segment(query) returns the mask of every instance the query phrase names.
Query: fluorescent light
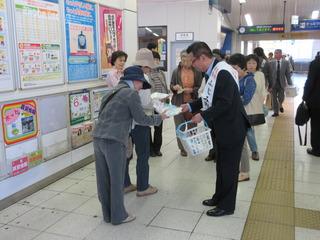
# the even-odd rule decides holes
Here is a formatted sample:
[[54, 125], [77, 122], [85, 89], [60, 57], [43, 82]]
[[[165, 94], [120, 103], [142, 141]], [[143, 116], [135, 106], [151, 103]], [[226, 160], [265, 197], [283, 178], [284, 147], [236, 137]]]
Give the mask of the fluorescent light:
[[244, 16], [248, 26], [253, 26], [253, 24], [252, 19], [250, 14], [245, 14]]
[[311, 18], [313, 19], [317, 19], [319, 16], [319, 10], [316, 10], [312, 12], [312, 14]]
[[154, 36], [159, 37], [159, 35], [155, 33], [152, 33]]
[[150, 28], [146, 27], [145, 28], [146, 30], [152, 33], [152, 30]]
[[239, 0], [240, 4], [245, 3], [246, 3], [246, 0]]

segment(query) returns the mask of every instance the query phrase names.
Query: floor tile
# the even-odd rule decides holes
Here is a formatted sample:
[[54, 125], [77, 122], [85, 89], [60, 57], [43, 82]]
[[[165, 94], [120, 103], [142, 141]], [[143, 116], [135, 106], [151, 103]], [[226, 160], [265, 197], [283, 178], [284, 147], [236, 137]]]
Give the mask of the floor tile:
[[36, 240], [75, 240], [75, 238], [73, 238], [66, 236], [54, 234], [45, 233], [41, 233], [40, 235], [33, 239]]
[[50, 185], [45, 188], [47, 190], [51, 190], [61, 192], [65, 190], [71, 186], [79, 182], [78, 180], [66, 178], [63, 178]]
[[221, 218], [209, 217], [205, 215], [204, 214], [201, 218], [194, 231], [195, 233], [199, 233], [206, 234], [218, 237], [228, 238], [235, 239], [240, 239], [245, 223], [246, 219], [237, 218], [229, 216], [225, 216]]
[[303, 228], [297, 228], [296, 226], [295, 231], [295, 240], [319, 240], [320, 238], [320, 231], [316, 230], [309, 229]]
[[52, 210], [44, 208], [39, 208], [37, 207], [8, 223], [10, 225], [12, 225], [18, 227], [22, 227], [34, 230], [37, 230], [42, 231], [58, 221], [66, 215], [66, 213], [61, 211]]
[[102, 216], [102, 212], [101, 205], [98, 199], [99, 198], [92, 197], [86, 202], [74, 210], [73, 212], [76, 213], [82, 214], [90, 216]]
[[310, 183], [315, 183], [320, 184], [320, 174], [315, 172], [305, 171], [295, 171], [295, 181], [305, 182]]
[[40, 233], [40, 232], [28, 229], [15, 227], [6, 225], [0, 228], [0, 239], [7, 240], [30, 240]]
[[166, 228], [179, 230], [184, 231], [192, 232], [202, 214], [201, 212], [195, 212], [183, 210], [174, 209], [166, 208], [162, 208], [160, 212], [151, 223], [150, 225], [153, 226]]
[[29, 204], [35, 206], [36, 206], [47, 200], [51, 199], [53, 197], [58, 194], [58, 193], [54, 191], [45, 190], [41, 190], [33, 194], [19, 202], [20, 203], [25, 204]]
[[81, 180], [89, 176], [95, 172], [95, 170], [94, 169], [86, 168], [82, 168], [66, 176], [66, 178], [74, 179], [77, 180]]
[[311, 195], [307, 194], [295, 193], [295, 207], [298, 208], [303, 208], [307, 209], [320, 211], [320, 196], [318, 195]]
[[315, 195], [319, 195], [320, 197], [320, 191], [319, 184], [295, 181], [294, 188], [296, 193], [301, 193]]
[[192, 233], [190, 239], [188, 240], [234, 240], [230, 238], [225, 238], [217, 237], [210, 235], [196, 233]]
[[29, 211], [35, 207], [27, 205], [21, 204], [15, 204], [5, 209], [0, 212], [0, 223], [6, 224], [7, 223], [13, 220]]
[[89, 197], [85, 196], [75, 195], [77, 194], [63, 193], [59, 193], [59, 194], [55, 196], [51, 199], [39, 205], [50, 209], [53, 209], [65, 211], [71, 211], [77, 208], [85, 202], [89, 200]]
[[102, 220], [98, 217], [93, 217], [71, 213], [65, 217], [55, 224], [46, 230], [46, 232], [51, 233], [60, 234], [72, 237], [79, 238], [84, 238], [100, 224]]
[[64, 192], [77, 194], [91, 197], [92, 196], [97, 193], [97, 186], [95, 182], [86, 181], [82, 181], [73, 185], [64, 191]]

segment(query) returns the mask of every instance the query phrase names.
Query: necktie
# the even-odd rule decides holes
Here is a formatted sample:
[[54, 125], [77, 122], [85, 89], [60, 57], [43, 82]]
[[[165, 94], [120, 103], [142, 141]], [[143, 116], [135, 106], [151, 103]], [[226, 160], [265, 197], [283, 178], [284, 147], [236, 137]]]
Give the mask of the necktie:
[[280, 81], [280, 62], [278, 59], [277, 64], [277, 81]]

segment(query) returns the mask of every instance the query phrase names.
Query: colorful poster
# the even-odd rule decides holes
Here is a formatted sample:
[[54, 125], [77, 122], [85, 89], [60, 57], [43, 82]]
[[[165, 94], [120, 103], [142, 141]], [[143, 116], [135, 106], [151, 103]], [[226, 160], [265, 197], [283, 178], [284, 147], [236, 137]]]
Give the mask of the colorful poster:
[[66, 29], [66, 44], [67, 52], [68, 74], [68, 80], [71, 82], [85, 80], [98, 80], [97, 49], [95, 4], [82, 0], [66, 0], [65, 3]]
[[93, 117], [95, 119], [97, 119], [99, 115], [99, 112], [101, 104], [102, 98], [107, 94], [108, 90], [109, 89], [100, 89], [96, 90], [93, 90], [92, 93], [92, 99]]
[[90, 102], [90, 96], [89, 92], [83, 92], [79, 93], [69, 94], [70, 100], [70, 111], [71, 125], [74, 125], [91, 119]]
[[59, 0], [15, 0], [15, 19], [18, 53], [18, 60], [19, 64], [21, 88], [31, 88], [45, 86], [55, 85], [64, 83], [62, 57], [60, 19]]
[[16, 102], [18, 103], [7, 104], [3, 105], [2, 112], [3, 133], [5, 144], [9, 145], [29, 139], [37, 136], [38, 132], [37, 106], [35, 100], [26, 100], [28, 101]]
[[72, 127], [71, 134], [71, 138], [72, 148], [77, 148], [92, 141], [92, 137], [93, 123], [91, 122], [85, 122], [87, 123], [80, 124]]
[[36, 166], [42, 163], [43, 161], [43, 154], [42, 150], [38, 150], [33, 152], [29, 154], [28, 155], [28, 167], [31, 168]]
[[0, 91], [13, 90], [14, 86], [13, 78], [11, 74], [11, 59], [8, 40], [8, 19], [7, 14], [6, 1], [4, 0], [0, 0]]
[[25, 172], [29, 169], [28, 164], [28, 158], [27, 156], [23, 156], [17, 159], [12, 161], [11, 164], [11, 174], [12, 176], [16, 176]]
[[122, 50], [122, 11], [117, 9], [106, 7], [99, 5], [100, 21], [100, 33], [101, 59], [101, 63], [102, 73], [106, 73], [106, 70], [112, 67], [111, 62], [111, 56], [113, 52], [118, 50]]

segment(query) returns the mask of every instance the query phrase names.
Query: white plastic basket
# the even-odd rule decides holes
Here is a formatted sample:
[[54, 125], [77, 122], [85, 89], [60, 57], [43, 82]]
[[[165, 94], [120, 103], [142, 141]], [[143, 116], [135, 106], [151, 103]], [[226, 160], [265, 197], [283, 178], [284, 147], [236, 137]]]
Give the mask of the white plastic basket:
[[211, 134], [210, 135], [211, 130], [204, 121], [204, 125], [199, 125], [195, 127], [188, 129], [188, 124], [192, 123], [190, 121], [182, 123], [178, 126], [176, 130], [177, 136], [180, 139], [183, 146], [187, 152], [193, 156], [195, 156], [212, 149], [213, 145], [212, 141]]

